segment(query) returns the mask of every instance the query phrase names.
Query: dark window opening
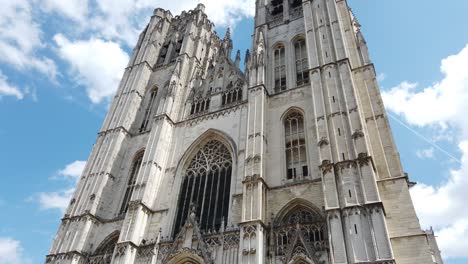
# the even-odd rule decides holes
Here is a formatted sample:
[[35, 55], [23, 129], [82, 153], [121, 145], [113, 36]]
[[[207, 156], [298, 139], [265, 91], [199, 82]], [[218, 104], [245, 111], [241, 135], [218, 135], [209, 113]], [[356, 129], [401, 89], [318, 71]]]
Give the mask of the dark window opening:
[[284, 9], [283, 6], [283, 0], [272, 0], [271, 3], [272, 9], [270, 14], [274, 16], [282, 14]]
[[193, 115], [203, 113], [208, 111], [210, 107], [210, 98], [201, 99], [203, 98], [199, 99], [195, 99], [192, 103], [191, 108], [190, 115]]
[[299, 180], [309, 176], [309, 172], [307, 162], [306, 143], [305, 139], [304, 122], [302, 114], [296, 111], [292, 111], [284, 120], [285, 138], [286, 166], [287, 172], [286, 176], [288, 180]]
[[235, 89], [233, 89], [225, 91], [222, 96], [222, 106], [233, 104], [242, 100], [242, 87], [238, 87]]
[[210, 141], [200, 150], [192, 160], [187, 170], [181, 186], [176, 217], [174, 235], [178, 234], [193, 209], [202, 232], [213, 231], [220, 231], [223, 222], [226, 225], [229, 209], [230, 190], [232, 169], [232, 162], [231, 155], [227, 148], [221, 143], [217, 141]]
[[147, 104], [144, 114], [144, 117], [141, 125], [139, 130], [140, 132], [141, 133], [146, 132], [148, 129], [148, 125], [151, 118], [151, 114], [153, 109], [157, 94], [157, 89], [153, 89], [151, 92], [150, 96], [149, 101]]
[[281, 45], [274, 51], [274, 86], [275, 92], [280, 92], [286, 90], [286, 72], [285, 51], [285, 47]]
[[294, 44], [295, 48], [296, 73], [296, 81], [298, 86], [306, 84], [310, 83], [309, 82], [308, 61], [307, 54], [307, 50], [306, 43], [304, 39], [300, 39]]
[[137, 158], [134, 161], [131, 170], [130, 175], [124, 197], [119, 213], [121, 214], [125, 214], [127, 212], [129, 203], [131, 200], [132, 196], [136, 183], [137, 177], [141, 167], [144, 153], [145, 152], [138, 154]]
[[302, 4], [302, 0], [293, 0], [291, 3], [291, 7], [294, 8], [300, 7]]

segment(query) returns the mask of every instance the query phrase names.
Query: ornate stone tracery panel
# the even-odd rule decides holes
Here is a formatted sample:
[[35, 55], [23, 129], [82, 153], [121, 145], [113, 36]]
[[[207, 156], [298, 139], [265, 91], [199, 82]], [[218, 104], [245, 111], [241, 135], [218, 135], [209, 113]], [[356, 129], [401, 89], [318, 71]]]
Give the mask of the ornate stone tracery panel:
[[184, 178], [181, 185], [181, 189], [179, 197], [175, 226], [175, 236], [185, 223], [190, 212], [193, 208], [201, 231], [207, 233], [218, 232], [226, 227], [229, 207], [232, 166], [232, 157], [230, 152], [224, 144], [216, 140], [211, 140], [202, 146], [191, 160], [185, 171]]
[[318, 213], [304, 206], [296, 206], [290, 211], [274, 221], [273, 232], [275, 248], [275, 254], [278, 260], [284, 263], [327, 263], [328, 255], [328, 243], [326, 223], [322, 216]]

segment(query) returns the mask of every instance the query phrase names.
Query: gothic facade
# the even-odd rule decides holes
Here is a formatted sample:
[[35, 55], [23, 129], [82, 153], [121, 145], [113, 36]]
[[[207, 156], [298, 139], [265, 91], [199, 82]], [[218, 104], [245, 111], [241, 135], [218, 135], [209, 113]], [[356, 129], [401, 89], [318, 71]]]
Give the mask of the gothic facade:
[[257, 0], [252, 49], [245, 54], [245, 69], [240, 69], [240, 52], [233, 61], [231, 55], [233, 46], [229, 30], [224, 38], [218, 37], [201, 4], [196, 9], [174, 16], [168, 11], [157, 8], [139, 39], [72, 199], [46, 260], [49, 264], [93, 264], [262, 263], [344, 264], [348, 263], [411, 264], [442, 263], [433, 232], [422, 231], [412, 203], [409, 191], [411, 183], [402, 168], [379, 91], [374, 68], [358, 23], [345, 0]]

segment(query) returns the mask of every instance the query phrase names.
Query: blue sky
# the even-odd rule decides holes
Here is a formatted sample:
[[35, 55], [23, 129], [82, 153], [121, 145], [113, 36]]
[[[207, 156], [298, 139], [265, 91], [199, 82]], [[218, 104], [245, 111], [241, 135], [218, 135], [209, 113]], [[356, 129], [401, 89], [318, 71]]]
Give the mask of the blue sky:
[[[5, 0], [0, 13], [0, 165], [3, 182], [0, 186], [0, 264], [42, 263], [60, 222], [62, 211], [83, 165], [89, 154], [106, 111], [139, 32], [145, 24], [154, 7], [170, 8], [176, 13], [183, 9], [193, 8], [198, 1], [182, 0], [174, 4], [170, 1], [88, 0]], [[452, 0], [446, 5], [434, 0], [348, 0], [360, 23], [378, 73], [384, 100], [389, 111], [392, 127], [405, 169], [413, 180], [419, 183], [412, 191], [421, 222], [425, 227], [434, 226], [448, 264], [468, 263], [468, 211], [463, 206], [468, 197], [468, 119], [464, 112], [468, 97], [468, 34], [466, 29], [468, 4], [467, 0]], [[227, 25], [233, 26], [234, 46], [243, 51], [251, 45], [253, 1], [206, 0], [207, 13], [218, 26], [218, 32], [223, 35]]]

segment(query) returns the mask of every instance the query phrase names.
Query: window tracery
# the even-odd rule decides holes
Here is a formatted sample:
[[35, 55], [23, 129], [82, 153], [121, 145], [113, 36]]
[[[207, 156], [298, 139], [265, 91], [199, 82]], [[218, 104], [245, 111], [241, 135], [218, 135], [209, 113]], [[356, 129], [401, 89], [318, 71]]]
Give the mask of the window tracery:
[[288, 114], [284, 120], [285, 138], [286, 165], [287, 169], [287, 180], [299, 180], [309, 176], [309, 172], [307, 159], [306, 146], [303, 115], [297, 111], [293, 111]]
[[284, 45], [279, 45], [274, 51], [274, 86], [275, 92], [280, 92], [286, 90], [286, 68], [285, 53], [285, 49]]
[[[321, 251], [326, 249], [327, 247], [328, 240], [326, 236], [326, 225], [321, 216], [317, 213], [305, 207], [300, 206], [275, 223], [276, 227], [275, 230], [276, 256], [285, 256], [289, 250], [298, 246], [310, 246], [314, 248], [314, 251]], [[294, 245], [295, 239], [299, 234], [307, 245]]]
[[193, 99], [191, 107], [190, 115], [194, 115], [203, 113], [208, 111], [210, 107], [210, 104], [211, 100], [209, 96], [204, 98], [202, 97], [201, 97]]
[[271, 3], [271, 12], [270, 12], [272, 16], [282, 15], [283, 13], [284, 8], [283, 7], [283, 0], [272, 0]]
[[143, 159], [144, 153], [144, 151], [141, 151], [135, 158], [131, 168], [130, 175], [127, 185], [123, 201], [119, 212], [120, 214], [124, 214], [127, 212], [129, 203], [133, 193], [136, 183], [137, 177], [141, 167]]
[[111, 264], [112, 259], [115, 247], [116, 247], [118, 241], [119, 235], [115, 235], [103, 242], [101, 246], [96, 250], [95, 254], [89, 257], [89, 259], [88, 263], [91, 264]]
[[233, 87], [232, 82], [227, 86], [227, 90], [223, 93], [222, 98], [222, 106], [229, 105], [238, 102], [242, 100], [242, 86], [240, 83], [235, 87]]
[[146, 132], [148, 129], [148, 125], [151, 118], [151, 114], [153, 109], [157, 94], [157, 88], [155, 88], [151, 90], [150, 97], [148, 102], [144, 113], [144, 117], [141, 125], [139, 130], [140, 132], [141, 133]]
[[174, 234], [177, 234], [185, 223], [191, 208], [195, 207], [195, 212], [202, 232], [207, 232], [208, 230], [219, 231], [223, 223], [226, 224], [229, 206], [232, 165], [232, 158], [230, 153], [226, 146], [219, 141], [213, 140], [205, 144], [192, 159], [186, 171], [182, 181], [178, 204]]
[[290, 19], [293, 20], [303, 17], [303, 11], [302, 4], [302, 0], [290, 0], [289, 12], [290, 14]]
[[294, 45], [295, 53], [296, 78], [296, 82], [298, 86], [303, 85], [309, 83], [308, 61], [307, 55], [307, 51], [305, 39], [301, 38], [301, 39], [297, 40]]

